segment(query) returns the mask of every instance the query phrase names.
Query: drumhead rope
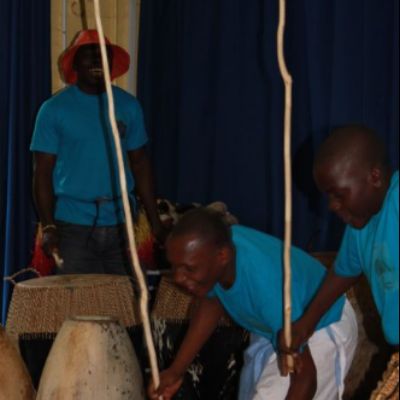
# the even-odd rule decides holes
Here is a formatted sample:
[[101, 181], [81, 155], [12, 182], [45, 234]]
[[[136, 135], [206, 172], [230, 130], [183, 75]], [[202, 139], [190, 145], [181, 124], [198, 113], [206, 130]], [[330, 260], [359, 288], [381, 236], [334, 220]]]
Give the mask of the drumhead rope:
[[[173, 283], [172, 278], [163, 275], [160, 282], [151, 315], [153, 321], [156, 320], [165, 320], [169, 322], [182, 324], [185, 323], [189, 323], [191, 316], [196, 305], [196, 298], [186, 292]], [[233, 326], [232, 320], [225, 314], [219, 321], [219, 326]]]
[[9, 335], [15, 339], [53, 339], [67, 317], [78, 315], [111, 316], [119, 320], [122, 325], [128, 328], [132, 328], [141, 325], [140, 313], [130, 279], [128, 276], [92, 274], [88, 275], [81, 274], [79, 275], [69, 275], [51, 276], [32, 279], [18, 283], [14, 288], [7, 318], [6, 330]]
[[95, 0], [94, 4], [96, 25], [99, 37], [103, 70], [104, 74], [108, 101], [108, 113], [117, 154], [118, 168], [118, 173], [120, 182], [122, 199], [131, 258], [133, 270], [137, 278], [140, 289], [140, 309], [143, 323], [145, 339], [150, 362], [152, 377], [155, 387], [158, 387], [160, 382], [156, 355], [151, 330], [148, 308], [148, 300], [149, 296], [144, 275], [141, 269], [136, 248], [134, 234], [131, 211], [129, 202], [123, 158], [119, 136], [116, 122], [113, 97], [111, 85], [110, 75], [104, 35], [100, 13], [99, 0]]
[[[292, 340], [291, 335], [291, 314], [292, 310], [291, 299], [291, 268], [290, 251], [292, 235], [292, 204], [291, 149], [291, 122], [292, 100], [292, 78], [287, 68], [284, 55], [284, 39], [286, 16], [286, 0], [279, 0], [279, 19], [277, 35], [277, 45], [279, 69], [285, 86], [284, 131], [284, 164], [285, 186], [285, 216], [284, 239], [284, 334], [286, 346], [290, 348]], [[293, 371], [293, 361], [292, 357], [288, 356], [288, 368]]]

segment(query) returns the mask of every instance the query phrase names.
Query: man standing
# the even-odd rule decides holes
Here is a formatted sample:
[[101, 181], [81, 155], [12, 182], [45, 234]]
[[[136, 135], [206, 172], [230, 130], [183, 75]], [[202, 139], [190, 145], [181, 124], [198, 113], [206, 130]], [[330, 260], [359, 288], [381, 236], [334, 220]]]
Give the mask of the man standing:
[[[63, 268], [56, 273], [103, 273], [126, 274], [128, 263], [123, 211], [115, 148], [108, 116], [108, 106], [97, 30], [84, 30], [79, 33], [73, 43], [60, 57], [60, 69], [68, 86], [46, 101], [39, 110], [30, 149], [34, 154], [34, 175], [33, 179], [34, 197], [43, 232], [42, 246], [47, 255], [57, 252], [64, 261]], [[154, 193], [150, 163], [145, 151], [147, 140], [141, 107], [136, 98], [120, 88], [113, 86], [116, 117], [123, 152], [128, 188], [133, 208], [136, 204], [134, 189], [144, 206], [155, 237], [162, 241], [163, 228], [158, 215]], [[129, 68], [130, 57], [125, 50], [106, 39], [111, 79], [123, 75]]]

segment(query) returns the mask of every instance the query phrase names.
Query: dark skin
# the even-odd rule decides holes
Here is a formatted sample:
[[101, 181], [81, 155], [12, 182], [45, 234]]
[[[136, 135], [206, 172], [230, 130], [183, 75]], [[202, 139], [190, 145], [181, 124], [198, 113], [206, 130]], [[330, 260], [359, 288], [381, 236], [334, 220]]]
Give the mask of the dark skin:
[[[314, 179], [320, 191], [328, 196], [330, 210], [334, 212], [346, 223], [356, 229], [362, 229], [381, 208], [390, 185], [391, 173], [390, 169], [378, 162], [372, 161], [370, 156], [373, 145], [369, 136], [358, 131], [348, 131], [345, 140], [339, 135], [328, 142], [322, 150], [324, 156], [318, 158], [314, 166]], [[292, 344], [290, 349], [285, 345], [282, 332], [279, 340], [282, 351], [296, 354], [301, 345], [307, 342], [314, 332], [321, 318], [340, 296], [344, 294], [360, 280], [361, 276], [349, 277], [337, 276], [332, 268], [328, 274], [314, 299], [302, 317], [292, 325]], [[282, 372], [286, 372], [284, 364]]]
[[[206, 297], [207, 293], [214, 287], [217, 282], [226, 289], [230, 288], [234, 283], [236, 274], [235, 259], [235, 250], [233, 245], [218, 247], [202, 239], [194, 233], [179, 236], [170, 236], [166, 243], [167, 256], [172, 268], [175, 283], [199, 299], [199, 304], [193, 316], [187, 333], [172, 365], [160, 374], [160, 384], [157, 391], [152, 383], [148, 387], [148, 395], [150, 399], [158, 399], [161, 395], [164, 400], [171, 400], [181, 386], [185, 372], [197, 354], [215, 330], [221, 317], [225, 311], [218, 299]], [[303, 367], [301, 371], [297, 371], [291, 375], [291, 383], [286, 399], [291, 400], [312, 400], [316, 390], [316, 370], [308, 346], [300, 357]]]
[[[136, 182], [136, 190], [142, 201], [154, 234], [159, 243], [163, 243], [166, 233], [158, 215], [154, 191], [151, 166], [144, 147], [128, 152], [129, 163]], [[54, 191], [52, 178], [54, 169], [57, 159], [57, 155], [40, 152], [35, 152], [33, 156], [34, 160], [33, 183], [33, 193], [36, 206], [42, 226], [55, 225], [54, 217], [55, 201]], [[74, 69], [77, 74], [77, 85], [81, 91], [93, 95], [98, 95], [105, 91], [104, 77], [101, 60], [100, 46], [96, 45], [87, 45], [79, 47], [74, 59]], [[48, 228], [43, 234], [42, 246], [46, 254], [50, 255], [54, 252], [58, 252], [59, 239], [56, 228]], [[107, 51], [109, 65], [112, 65], [112, 50], [108, 46]]]

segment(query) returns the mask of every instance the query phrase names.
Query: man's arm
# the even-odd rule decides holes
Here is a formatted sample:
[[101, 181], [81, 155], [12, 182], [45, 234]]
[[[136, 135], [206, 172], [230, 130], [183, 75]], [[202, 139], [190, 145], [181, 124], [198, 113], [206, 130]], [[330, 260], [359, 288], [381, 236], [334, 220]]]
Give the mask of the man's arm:
[[290, 376], [290, 385], [286, 400], [311, 400], [313, 399], [317, 389], [317, 373], [313, 359], [310, 351], [308, 346], [306, 346], [303, 352], [299, 356], [302, 367], [299, 371], [297, 371]]
[[190, 323], [188, 330], [176, 356], [171, 366], [160, 375], [161, 380], [159, 389], [155, 390], [153, 385], [151, 384], [148, 391], [150, 398], [157, 398], [162, 395], [165, 400], [171, 399], [181, 385], [183, 377], [187, 369], [195, 357], [216, 328], [220, 319], [224, 314], [223, 307], [217, 298], [205, 298], [200, 300], [199, 304], [195, 311]]
[[33, 158], [34, 162], [33, 171], [33, 195], [36, 207], [42, 227], [49, 227], [43, 233], [42, 245], [45, 252], [49, 255], [57, 248], [58, 242], [58, 236], [55, 228], [50, 227], [55, 223], [54, 218], [55, 200], [53, 184], [53, 172], [57, 157], [56, 155], [40, 152], [34, 152]]
[[333, 267], [328, 273], [322, 285], [314, 298], [301, 318], [292, 324], [292, 345], [290, 350], [285, 347], [281, 332], [279, 341], [281, 349], [285, 352], [293, 350], [296, 351], [312, 336], [321, 318], [325, 314], [338, 298], [349, 290], [361, 277], [361, 275], [356, 277], [344, 277], [336, 275]]
[[152, 171], [150, 161], [145, 151], [144, 147], [139, 149], [130, 151], [128, 153], [130, 165], [132, 171], [135, 179], [136, 187], [137, 191], [144, 206], [148, 218], [154, 234], [158, 240], [163, 241], [164, 228], [159, 217], [156, 201], [154, 187]]

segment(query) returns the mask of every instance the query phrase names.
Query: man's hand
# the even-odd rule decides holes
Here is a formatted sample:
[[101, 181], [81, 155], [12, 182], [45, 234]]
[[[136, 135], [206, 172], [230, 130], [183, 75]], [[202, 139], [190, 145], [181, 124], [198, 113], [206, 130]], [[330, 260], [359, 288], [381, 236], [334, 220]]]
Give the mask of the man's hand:
[[154, 399], [158, 400], [161, 396], [165, 400], [171, 400], [176, 393], [179, 389], [183, 382], [183, 376], [176, 374], [171, 368], [161, 372], [160, 377], [160, 385], [156, 390], [152, 381], [148, 388], [148, 395], [149, 399]]
[[45, 230], [42, 234], [42, 248], [46, 255], [50, 257], [52, 257], [53, 252], [57, 252], [58, 253], [59, 240], [59, 236], [56, 228], [50, 228]]
[[288, 348], [285, 341], [283, 329], [278, 333], [279, 354], [279, 365], [280, 371], [282, 376], [287, 376], [290, 371], [288, 365], [287, 360], [287, 356], [290, 355], [293, 357], [294, 363], [294, 370], [298, 373], [302, 371], [303, 366], [301, 361], [300, 352], [301, 347], [305, 345], [314, 332], [314, 326], [308, 322], [305, 318], [301, 318], [292, 324], [292, 342], [290, 348]]

